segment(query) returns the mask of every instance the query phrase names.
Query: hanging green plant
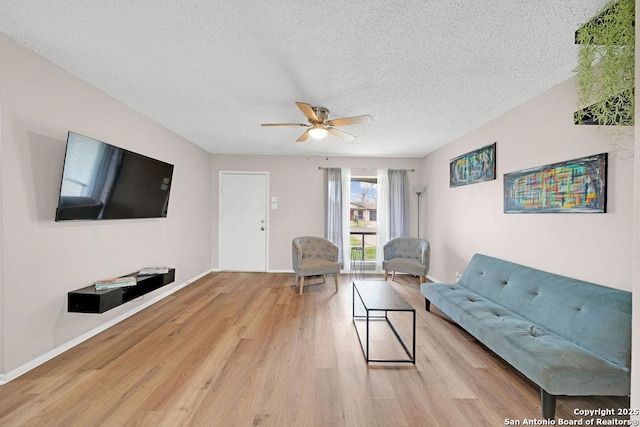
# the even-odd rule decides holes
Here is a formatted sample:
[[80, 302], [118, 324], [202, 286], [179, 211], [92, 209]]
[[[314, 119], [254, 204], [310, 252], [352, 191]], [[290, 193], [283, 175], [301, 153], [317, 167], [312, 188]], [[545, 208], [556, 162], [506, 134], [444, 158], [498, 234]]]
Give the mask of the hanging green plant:
[[634, 119], [635, 11], [635, 0], [630, 0], [609, 1], [598, 15], [583, 25], [576, 33], [576, 43], [580, 44], [577, 70], [577, 85], [578, 101], [584, 108], [576, 112], [574, 117], [576, 124], [621, 125], [633, 125]]

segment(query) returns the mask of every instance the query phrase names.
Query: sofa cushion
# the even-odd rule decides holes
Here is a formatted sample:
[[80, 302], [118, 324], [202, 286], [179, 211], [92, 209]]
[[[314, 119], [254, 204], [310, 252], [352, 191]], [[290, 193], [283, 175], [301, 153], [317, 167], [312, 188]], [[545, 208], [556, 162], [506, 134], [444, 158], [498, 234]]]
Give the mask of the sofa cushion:
[[298, 266], [298, 275], [306, 276], [317, 275], [321, 275], [334, 273], [336, 274], [340, 272], [340, 263], [321, 258], [311, 257], [313, 258], [306, 258], [306, 256]]
[[475, 254], [460, 280], [459, 284], [495, 303], [507, 308], [533, 323], [573, 342], [577, 345], [600, 356], [617, 365], [629, 368], [631, 349], [631, 293], [550, 273], [480, 254]]
[[383, 261], [383, 270], [390, 271], [397, 271], [409, 274], [420, 276], [426, 276], [428, 271], [427, 267], [423, 265], [420, 261], [414, 258], [393, 258], [395, 259], [387, 260]]
[[502, 306], [458, 284], [422, 284], [421, 290], [425, 297], [436, 305], [453, 320], [462, 326], [481, 342], [549, 393], [554, 394], [585, 395], [627, 395], [630, 387], [629, 368], [606, 360], [594, 353], [546, 329]]

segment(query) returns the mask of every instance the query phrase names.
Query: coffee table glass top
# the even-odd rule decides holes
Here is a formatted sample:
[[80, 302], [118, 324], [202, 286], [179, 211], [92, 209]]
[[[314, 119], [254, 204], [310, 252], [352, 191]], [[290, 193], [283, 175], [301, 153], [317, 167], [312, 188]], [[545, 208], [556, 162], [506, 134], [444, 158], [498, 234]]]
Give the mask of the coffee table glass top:
[[412, 311], [415, 309], [403, 299], [404, 298], [385, 281], [357, 281], [356, 279], [353, 283], [366, 309], [373, 310], [408, 311]]

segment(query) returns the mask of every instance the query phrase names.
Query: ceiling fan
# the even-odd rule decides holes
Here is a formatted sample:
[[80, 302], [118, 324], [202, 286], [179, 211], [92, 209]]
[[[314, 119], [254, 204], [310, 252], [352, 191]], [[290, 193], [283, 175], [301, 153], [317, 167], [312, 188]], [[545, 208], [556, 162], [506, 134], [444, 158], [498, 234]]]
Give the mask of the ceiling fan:
[[335, 128], [335, 126], [341, 126], [359, 123], [369, 122], [373, 120], [370, 115], [364, 115], [351, 117], [347, 117], [328, 120], [329, 114], [329, 110], [323, 107], [316, 107], [306, 103], [300, 102], [295, 103], [307, 118], [310, 124], [290, 123], [260, 124], [263, 126], [300, 126], [309, 128], [297, 139], [297, 143], [307, 141], [309, 137], [316, 139], [320, 139], [329, 134], [351, 141], [356, 137], [347, 133]]

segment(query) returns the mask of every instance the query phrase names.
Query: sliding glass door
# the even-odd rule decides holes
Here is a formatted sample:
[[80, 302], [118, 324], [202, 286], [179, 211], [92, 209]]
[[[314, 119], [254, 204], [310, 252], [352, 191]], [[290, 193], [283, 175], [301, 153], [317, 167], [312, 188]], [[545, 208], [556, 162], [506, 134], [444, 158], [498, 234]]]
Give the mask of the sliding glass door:
[[349, 227], [351, 256], [356, 259], [363, 257], [366, 264], [374, 264], [376, 259], [377, 249], [378, 200], [377, 177], [362, 177], [352, 176], [350, 186]]

